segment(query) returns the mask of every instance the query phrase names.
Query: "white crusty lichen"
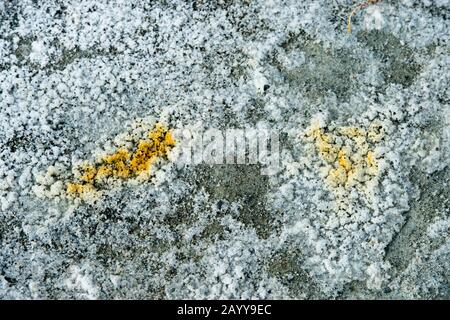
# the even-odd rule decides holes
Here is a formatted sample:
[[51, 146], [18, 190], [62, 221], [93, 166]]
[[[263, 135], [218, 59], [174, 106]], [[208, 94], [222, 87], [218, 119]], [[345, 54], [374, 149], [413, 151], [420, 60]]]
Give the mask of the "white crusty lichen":
[[345, 215], [352, 215], [351, 208], [349, 201], [356, 197], [360, 199], [364, 197], [369, 199], [373, 196], [378, 185], [378, 178], [386, 167], [382, 154], [381, 148], [382, 140], [386, 138], [387, 131], [380, 122], [375, 120], [369, 124], [367, 128], [357, 125], [336, 126], [327, 124], [327, 120], [321, 115], [312, 120], [310, 125], [302, 135], [302, 139], [306, 142], [308, 147], [305, 151], [313, 157], [319, 158], [320, 162], [317, 172], [323, 179], [335, 196], [336, 210]]
[[64, 283], [70, 291], [79, 291], [81, 296], [86, 299], [93, 300], [99, 298], [99, 288], [95, 285], [91, 276], [89, 273], [89, 266], [81, 266], [73, 265], [68, 268], [68, 272], [69, 276]]
[[[393, 146], [405, 144], [404, 140], [414, 136], [414, 130], [410, 131], [411, 137], [400, 131], [394, 120], [397, 112], [395, 107], [380, 109], [375, 105], [368, 106], [368, 110], [357, 118], [350, 118], [340, 123], [331, 120], [326, 113], [316, 114], [308, 125], [300, 134], [296, 134], [302, 154], [297, 161], [286, 166], [279, 191], [274, 193], [274, 205], [285, 211], [294, 225], [286, 226], [284, 233], [287, 241], [292, 241], [308, 252], [305, 266], [312, 276], [320, 279], [324, 290], [331, 293], [351, 280], [365, 280], [368, 288], [379, 289], [389, 281], [390, 264], [384, 260], [385, 248], [404, 221], [403, 213], [409, 208], [408, 183], [401, 171], [400, 151]], [[290, 203], [278, 202], [289, 194]]]
[[[381, 1], [352, 16], [352, 34], [347, 33], [346, 20], [356, 4], [346, 0], [202, 1], [107, 1], [85, 0], [65, 2], [26, 0], [0, 3], [0, 298], [158, 298], [346, 298], [354, 288], [359, 297], [428, 298], [448, 296], [448, 212], [438, 206], [441, 196], [430, 199], [430, 185], [446, 191], [449, 160], [449, 54], [448, 1]], [[129, 120], [151, 115], [167, 125], [201, 131], [206, 128], [247, 128], [263, 124], [281, 134], [281, 171], [263, 179], [258, 174], [230, 176], [224, 167], [209, 169], [177, 163], [177, 147], [192, 148], [198, 141], [182, 142], [142, 177], [125, 164], [157, 120], [128, 129]], [[398, 238], [409, 238], [403, 226], [409, 220], [420, 232], [401, 248], [389, 245]], [[427, 220], [414, 219], [422, 205]], [[106, 174], [104, 181], [97, 176], [100, 169]], [[392, 256], [406, 261], [398, 266]], [[105, 165], [109, 158], [115, 167]]]

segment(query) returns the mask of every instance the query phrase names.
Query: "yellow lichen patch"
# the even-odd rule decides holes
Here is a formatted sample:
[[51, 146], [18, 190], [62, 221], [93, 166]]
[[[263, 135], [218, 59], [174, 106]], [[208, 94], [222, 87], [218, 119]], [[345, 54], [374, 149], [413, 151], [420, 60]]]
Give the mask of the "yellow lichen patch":
[[80, 173], [75, 175], [73, 181], [67, 183], [67, 194], [83, 198], [87, 193], [91, 193], [106, 188], [109, 180], [115, 179], [119, 179], [123, 180], [137, 177], [144, 173], [149, 173], [151, 165], [160, 158], [165, 158], [170, 150], [175, 145], [175, 141], [170, 131], [158, 122], [145, 138], [138, 141], [136, 147], [131, 149], [119, 148], [116, 152], [102, 157], [93, 163], [83, 165], [78, 169]]
[[318, 154], [324, 162], [332, 167], [329, 171], [326, 180], [333, 187], [339, 186], [350, 187], [357, 181], [367, 176], [374, 176], [377, 172], [377, 161], [374, 153], [371, 149], [373, 145], [371, 137], [379, 136], [379, 130], [374, 130], [371, 128], [367, 130], [363, 128], [352, 126], [339, 127], [328, 132], [323, 128], [313, 126], [306, 131], [306, 136], [313, 140]]
[[346, 153], [344, 150], [340, 150], [338, 154], [338, 162], [339, 166], [343, 168], [347, 171], [351, 171], [350, 170], [352, 166], [352, 164], [351, 162], [346, 155]]
[[330, 170], [329, 174], [327, 178], [328, 182], [334, 186], [337, 185], [343, 185], [347, 182], [348, 178], [348, 173], [344, 168], [340, 167]]
[[128, 178], [130, 175], [130, 170], [128, 162], [130, 158], [130, 154], [127, 150], [123, 149], [119, 149], [117, 152], [111, 155], [107, 156], [103, 159], [101, 161], [102, 164], [98, 166], [98, 170], [103, 169], [102, 171], [105, 173], [109, 173], [109, 175], [120, 178]]
[[309, 132], [308, 135], [312, 137], [315, 141], [316, 148], [323, 158], [329, 161], [334, 161], [335, 157], [336, 159], [337, 150], [332, 144], [332, 137], [328, 134], [324, 133], [324, 130], [320, 128], [315, 128]]
[[68, 183], [67, 186], [67, 190], [66, 190], [68, 194], [76, 195], [84, 200], [88, 195], [95, 196], [95, 194], [96, 190], [93, 185], [89, 183], [85, 184], [81, 183]]
[[369, 151], [367, 154], [366, 160], [369, 167], [374, 167], [378, 166], [376, 164], [375, 157], [372, 151]]
[[86, 165], [83, 169], [83, 174], [80, 179], [81, 181], [86, 182], [90, 182], [95, 177], [96, 173], [96, 168], [92, 166], [88, 165]]
[[326, 188], [330, 193], [334, 203], [331, 207], [341, 223], [347, 223], [351, 220], [361, 218], [354, 214], [354, 205], [367, 204], [371, 202], [376, 192], [376, 187], [379, 183], [380, 169], [384, 167], [382, 160], [374, 150], [386, 136], [384, 125], [374, 119], [368, 126], [359, 125], [337, 126], [333, 124], [327, 124], [326, 118], [320, 114], [312, 120], [310, 125], [301, 136], [306, 143], [305, 150], [308, 156], [304, 160], [307, 169], [313, 171], [308, 173], [316, 173], [323, 181]]
[[158, 147], [148, 141], [140, 141], [137, 149], [131, 160], [130, 165], [130, 169], [134, 172], [140, 172], [148, 170], [150, 167], [152, 159], [158, 156], [155, 152], [151, 150], [153, 146], [156, 150]]
[[366, 161], [368, 168], [368, 173], [372, 175], [374, 175], [376, 174], [378, 170], [378, 166], [374, 153], [371, 151], [367, 152]]

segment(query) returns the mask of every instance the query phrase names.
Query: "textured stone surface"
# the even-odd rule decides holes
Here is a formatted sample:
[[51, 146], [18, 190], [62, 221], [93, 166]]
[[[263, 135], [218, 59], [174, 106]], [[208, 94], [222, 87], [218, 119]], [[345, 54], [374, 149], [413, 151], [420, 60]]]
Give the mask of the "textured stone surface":
[[[54, 0], [38, 1], [0, 1], [0, 299], [89, 299], [258, 298], [392, 299], [405, 298], [450, 299], [449, 134], [449, 3], [443, 0], [382, 1], [361, 11], [352, 17], [352, 34], [347, 33], [346, 20], [357, 1], [245, 1], [73, 1], [69, 4]], [[160, 153], [150, 175], [128, 178], [109, 173], [99, 195], [84, 198], [67, 196], [67, 182], [86, 173], [77, 171], [83, 160], [91, 164], [124, 148], [134, 149], [157, 121], [171, 128], [189, 128], [194, 130], [269, 127], [280, 134], [281, 169], [274, 175], [263, 175], [259, 164], [182, 164], [174, 156]], [[116, 170], [120, 160], [111, 160], [108, 168]], [[179, 139], [172, 152], [186, 147]]]

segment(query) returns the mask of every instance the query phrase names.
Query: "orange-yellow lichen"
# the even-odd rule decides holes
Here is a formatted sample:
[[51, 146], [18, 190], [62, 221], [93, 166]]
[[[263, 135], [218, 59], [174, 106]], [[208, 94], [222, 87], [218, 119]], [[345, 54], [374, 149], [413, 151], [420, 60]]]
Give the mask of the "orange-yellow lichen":
[[367, 154], [366, 161], [367, 159], [367, 163], [369, 167], [376, 167], [376, 163], [374, 153], [371, 151], [370, 150]]
[[369, 150], [372, 137], [379, 137], [379, 127], [376, 131], [372, 128], [368, 131], [362, 128], [351, 126], [340, 127], [330, 132], [325, 132], [325, 129], [316, 126], [308, 130], [306, 135], [314, 140], [315, 145], [317, 152], [324, 161], [333, 167], [328, 171], [327, 182], [332, 186], [341, 186], [350, 187], [356, 180], [365, 175], [372, 176], [376, 174], [378, 168], [376, 159], [373, 151]]
[[337, 150], [332, 144], [332, 139], [331, 135], [325, 133], [323, 129], [321, 128], [315, 128], [310, 131], [308, 135], [312, 137], [315, 141], [315, 144], [318, 151], [321, 155], [322, 157], [329, 161], [334, 161], [336, 157], [337, 151]]
[[341, 149], [338, 154], [338, 162], [339, 166], [347, 171], [350, 171], [352, 164], [351, 162], [346, 155], [346, 152], [342, 149]]
[[175, 141], [171, 132], [167, 130], [164, 126], [158, 123], [153, 130], [149, 132], [147, 138], [139, 141], [135, 150], [128, 150], [122, 147], [114, 153], [103, 157], [92, 164], [85, 164], [78, 170], [82, 173], [71, 182], [67, 183], [67, 194], [83, 197], [87, 194], [96, 191], [104, 185], [109, 178], [114, 178], [125, 179], [137, 177], [146, 172], [148, 173], [152, 164], [158, 159], [166, 157], [170, 149], [175, 145]]
[[94, 186], [91, 184], [72, 183], [68, 183], [67, 186], [67, 192], [71, 194], [76, 194], [80, 196], [80, 197], [84, 197], [88, 194], [94, 192], [95, 190]]

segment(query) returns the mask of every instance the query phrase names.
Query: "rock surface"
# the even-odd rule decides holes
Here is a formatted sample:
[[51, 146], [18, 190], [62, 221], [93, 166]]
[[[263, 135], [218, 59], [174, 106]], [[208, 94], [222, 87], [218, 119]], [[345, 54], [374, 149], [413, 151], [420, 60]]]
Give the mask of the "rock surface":
[[[268, 299], [353, 299], [450, 299], [449, 154], [450, 150], [449, 67], [449, 2], [445, 0], [379, 1], [352, 16], [352, 34], [347, 33], [347, 17], [359, 2], [347, 0], [330, 1], [226, 0], [93, 1], [0, 1], [0, 299]], [[265, 127], [280, 133], [280, 168], [275, 174], [263, 174], [259, 163], [230, 164], [180, 163], [175, 152], [191, 147], [182, 139], [169, 137], [164, 130], [182, 128], [202, 132], [211, 128], [223, 129]], [[159, 121], [166, 128], [156, 136], [146, 136]]]

